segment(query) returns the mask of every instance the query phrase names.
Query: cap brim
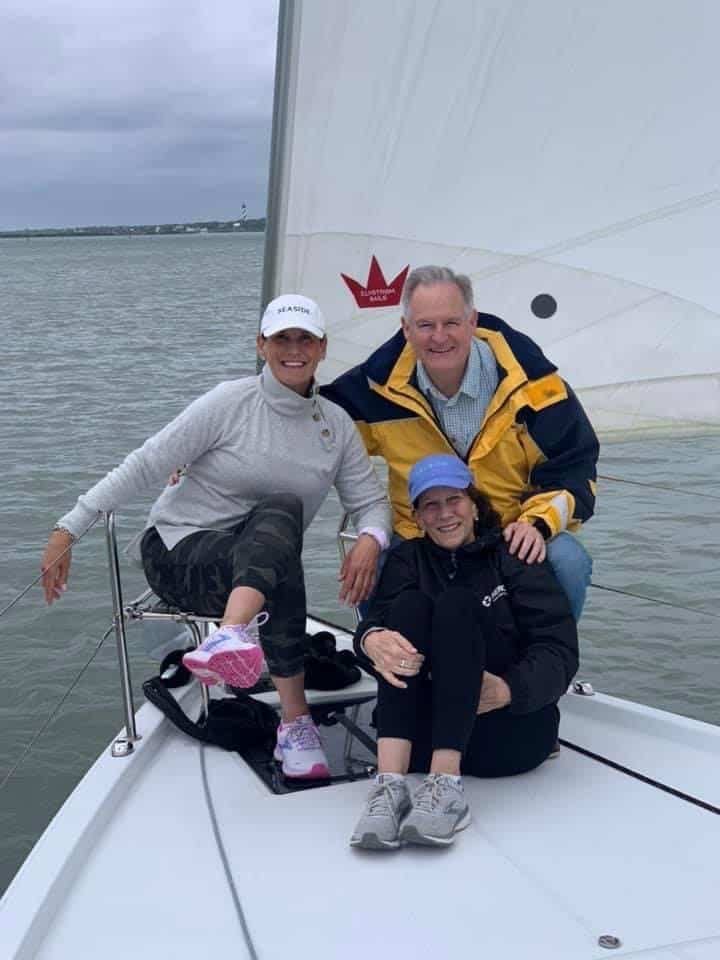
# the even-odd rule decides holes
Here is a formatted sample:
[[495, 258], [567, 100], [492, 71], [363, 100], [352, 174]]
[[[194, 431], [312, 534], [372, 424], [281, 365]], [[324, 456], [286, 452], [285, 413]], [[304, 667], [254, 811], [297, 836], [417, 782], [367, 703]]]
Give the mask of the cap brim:
[[274, 320], [262, 325], [261, 330], [262, 337], [270, 337], [285, 330], [294, 329], [299, 329], [304, 330], [319, 339], [324, 339], [326, 334], [324, 330], [308, 321], [296, 318], [289, 320], [283, 318]]
[[472, 481], [462, 482], [446, 478], [440, 479], [433, 478], [425, 483], [420, 483], [416, 492], [409, 491], [411, 503], [415, 503], [421, 495], [431, 489], [438, 487], [447, 487], [462, 490], [467, 490]]

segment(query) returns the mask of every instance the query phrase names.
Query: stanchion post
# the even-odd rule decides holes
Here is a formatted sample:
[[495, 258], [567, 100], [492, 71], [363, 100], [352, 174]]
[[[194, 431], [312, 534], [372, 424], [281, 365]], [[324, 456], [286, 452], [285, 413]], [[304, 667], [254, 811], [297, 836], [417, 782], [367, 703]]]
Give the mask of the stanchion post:
[[128, 654], [117, 542], [115, 531], [115, 517], [113, 512], [107, 512], [105, 516], [105, 522], [113, 612], [113, 617], [120, 674], [120, 681], [123, 700], [126, 736], [118, 738], [113, 744], [111, 751], [113, 757], [124, 757], [131, 754], [134, 748], [134, 743], [140, 739], [136, 727]]

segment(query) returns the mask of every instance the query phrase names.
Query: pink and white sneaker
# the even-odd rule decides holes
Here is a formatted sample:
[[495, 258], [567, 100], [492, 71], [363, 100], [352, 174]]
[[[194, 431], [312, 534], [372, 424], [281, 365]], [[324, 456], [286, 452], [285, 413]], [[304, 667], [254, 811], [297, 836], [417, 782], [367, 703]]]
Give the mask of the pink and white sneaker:
[[185, 654], [182, 659], [183, 664], [205, 685], [213, 685], [219, 682], [242, 688], [254, 687], [262, 673], [264, 658], [261, 646], [257, 643], [258, 629], [270, 618], [264, 611], [255, 617], [247, 624], [221, 626], [196, 649]]
[[277, 734], [277, 743], [274, 753], [274, 760], [281, 762], [283, 774], [288, 778], [303, 779], [318, 779], [329, 778], [330, 774], [327, 760], [317, 728], [309, 715], [304, 715], [287, 724], [280, 723]]

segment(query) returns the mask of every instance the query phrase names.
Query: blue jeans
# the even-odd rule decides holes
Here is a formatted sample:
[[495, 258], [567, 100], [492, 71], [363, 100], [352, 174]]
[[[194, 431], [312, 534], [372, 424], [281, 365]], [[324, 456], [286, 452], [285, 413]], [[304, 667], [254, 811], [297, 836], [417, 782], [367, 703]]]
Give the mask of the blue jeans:
[[592, 559], [580, 541], [574, 536], [566, 532], [561, 532], [547, 542], [547, 559], [551, 566], [559, 583], [566, 592], [574, 618], [578, 623], [584, 606], [587, 588], [590, 583], [592, 571]]
[[[584, 606], [587, 589], [590, 583], [592, 571], [592, 559], [580, 541], [574, 535], [562, 531], [546, 543], [547, 558], [559, 583], [565, 589], [576, 624], [579, 620]], [[383, 550], [378, 561], [377, 575], [379, 579], [388, 552]], [[367, 615], [372, 597], [358, 607], [361, 617]], [[391, 546], [403, 541], [401, 537], [394, 533], [391, 540]]]

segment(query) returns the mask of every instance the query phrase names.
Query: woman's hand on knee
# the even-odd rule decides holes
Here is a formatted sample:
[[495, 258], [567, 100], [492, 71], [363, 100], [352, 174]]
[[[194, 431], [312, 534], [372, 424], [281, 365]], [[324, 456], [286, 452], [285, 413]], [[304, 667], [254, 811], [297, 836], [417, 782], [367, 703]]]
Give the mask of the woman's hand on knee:
[[397, 631], [384, 629], [371, 632], [364, 640], [364, 647], [368, 656], [372, 661], [377, 673], [393, 686], [404, 689], [408, 686], [401, 678], [414, 676], [418, 674], [424, 661], [424, 656], [417, 651], [410, 641]]
[[482, 714], [503, 708], [511, 703], [512, 695], [508, 684], [502, 678], [487, 671], [484, 671], [480, 696], [476, 714]]

